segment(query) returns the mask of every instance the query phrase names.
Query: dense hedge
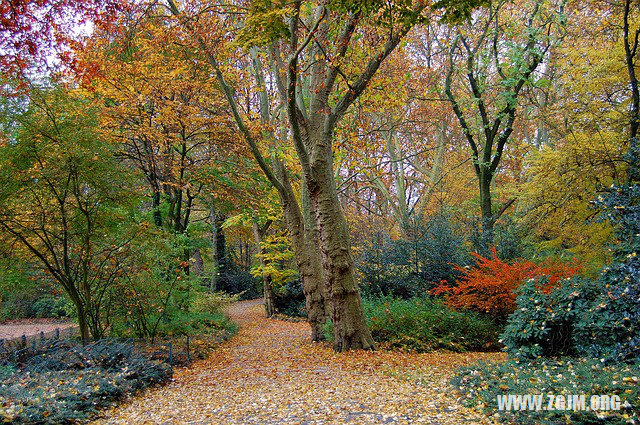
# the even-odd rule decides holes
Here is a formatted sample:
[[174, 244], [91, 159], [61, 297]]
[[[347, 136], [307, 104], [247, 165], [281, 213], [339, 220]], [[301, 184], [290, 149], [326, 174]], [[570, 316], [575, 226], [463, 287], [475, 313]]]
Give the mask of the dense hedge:
[[[456, 351], [497, 349], [498, 327], [490, 320], [482, 317], [475, 313], [466, 311], [455, 311], [447, 307], [442, 300], [426, 298], [427, 299], [416, 298], [405, 300], [387, 297], [376, 299], [366, 299], [362, 302], [368, 325], [375, 340], [383, 347], [421, 352], [426, 352], [441, 349]], [[332, 339], [332, 325], [328, 322], [325, 333], [328, 339]]]

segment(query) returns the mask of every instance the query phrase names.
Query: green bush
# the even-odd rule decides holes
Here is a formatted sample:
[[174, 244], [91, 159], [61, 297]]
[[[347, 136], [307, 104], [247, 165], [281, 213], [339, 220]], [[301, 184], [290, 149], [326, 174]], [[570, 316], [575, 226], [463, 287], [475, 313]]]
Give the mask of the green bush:
[[[473, 312], [451, 310], [439, 299], [423, 299], [415, 298], [407, 300], [394, 299], [389, 297], [377, 299], [364, 299], [363, 305], [367, 323], [375, 340], [384, 347], [421, 352], [427, 352], [438, 349], [444, 349], [454, 351], [479, 350], [496, 349], [498, 328], [491, 320], [484, 318]], [[325, 330], [327, 338], [331, 340], [333, 336], [332, 324], [328, 323]]]
[[0, 419], [3, 423], [24, 424], [49, 424], [74, 423], [92, 418], [100, 409], [108, 406], [116, 400], [154, 384], [165, 382], [171, 378], [172, 370], [170, 365], [150, 359], [136, 350], [130, 343], [121, 343], [100, 341], [83, 347], [69, 343], [58, 343], [30, 353], [30, 357], [21, 359], [21, 365], [6, 363], [0, 367], [0, 374], [3, 378], [0, 387]]
[[190, 311], [197, 313], [222, 313], [225, 307], [231, 303], [239, 300], [241, 294], [231, 295], [221, 292], [217, 292], [215, 293], [199, 293], [192, 298], [191, 302]]
[[[606, 365], [597, 359], [583, 359], [562, 358], [555, 360], [541, 360], [525, 363], [512, 361], [502, 364], [488, 364], [484, 363], [459, 369], [451, 382], [463, 395], [463, 401], [467, 406], [480, 408], [488, 415], [504, 423], [515, 423], [523, 425], [596, 424], [626, 424], [637, 423], [640, 418], [640, 406], [637, 402], [640, 398], [640, 365], [618, 364]], [[543, 407], [547, 407], [549, 400], [547, 394], [562, 395], [585, 395], [585, 405], [589, 408], [591, 395], [607, 394], [620, 396], [622, 410], [616, 411], [597, 411], [550, 410], [498, 411], [497, 396], [508, 394], [543, 394]]]
[[33, 303], [32, 309], [34, 317], [43, 318], [58, 318], [69, 317], [74, 314], [75, 308], [71, 302], [63, 295], [59, 295], [57, 296], [47, 296], [39, 299]]
[[504, 332], [501, 337], [510, 356], [516, 359], [535, 359], [539, 357], [562, 356], [580, 354], [576, 348], [576, 330], [586, 325], [584, 316], [599, 294], [600, 289], [597, 283], [584, 278], [577, 278], [561, 281], [561, 285], [556, 289], [550, 292], [544, 292], [539, 289], [547, 284], [546, 278], [531, 279], [522, 286], [516, 299], [517, 308], [509, 318]]
[[610, 267], [605, 268], [599, 280], [599, 292], [587, 310], [584, 311], [576, 330], [575, 337], [576, 349], [588, 356], [598, 357], [610, 361], [640, 362], [640, 259], [636, 256], [630, 256], [627, 261], [615, 263]]

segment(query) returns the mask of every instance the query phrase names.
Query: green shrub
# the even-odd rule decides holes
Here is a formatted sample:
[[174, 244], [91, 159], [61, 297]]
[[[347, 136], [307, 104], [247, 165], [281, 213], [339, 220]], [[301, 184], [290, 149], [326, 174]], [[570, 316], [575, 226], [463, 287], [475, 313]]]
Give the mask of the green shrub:
[[575, 339], [576, 349], [588, 356], [603, 358], [607, 361], [617, 361], [640, 362], [640, 258], [636, 256], [631, 256], [625, 261], [616, 263], [611, 266], [605, 268], [599, 280], [599, 290], [596, 297], [587, 310], [583, 312], [575, 333]]
[[225, 307], [231, 303], [239, 300], [241, 294], [231, 295], [221, 292], [214, 293], [198, 293], [191, 301], [190, 311], [197, 313], [222, 313]]
[[[637, 423], [640, 418], [640, 406], [637, 402], [640, 398], [640, 365], [619, 364], [605, 365], [597, 359], [581, 359], [561, 358], [557, 360], [544, 360], [525, 363], [512, 361], [502, 364], [480, 364], [459, 369], [451, 382], [463, 395], [463, 402], [470, 407], [478, 407], [493, 418], [505, 423], [515, 423], [523, 425], [596, 424], [624, 424]], [[547, 407], [549, 400], [547, 394], [562, 395], [585, 395], [585, 405], [589, 408], [591, 395], [607, 394], [620, 396], [622, 410], [605, 412], [564, 410], [516, 411], [498, 411], [497, 396], [508, 394], [543, 394], [543, 407]]]
[[69, 317], [74, 314], [75, 308], [69, 300], [64, 295], [59, 295], [57, 296], [47, 296], [39, 299], [34, 302], [32, 307], [33, 315], [39, 318], [56, 318]]
[[584, 313], [590, 308], [600, 291], [597, 283], [584, 278], [577, 278], [561, 281], [560, 286], [551, 292], [544, 292], [539, 288], [547, 286], [546, 278], [528, 280], [520, 289], [516, 301], [517, 307], [515, 311], [509, 318], [504, 332], [501, 337], [510, 356], [516, 359], [534, 359], [539, 357], [560, 356], [580, 354], [576, 348], [576, 329], [584, 325]]
[[[484, 318], [473, 312], [451, 310], [440, 299], [423, 299], [415, 298], [407, 300], [402, 300], [387, 297], [378, 299], [366, 299], [362, 302], [368, 325], [375, 340], [383, 346], [396, 349], [426, 352], [438, 349], [457, 351], [495, 349], [497, 340], [498, 328], [491, 320]], [[332, 323], [328, 323], [325, 330], [328, 340], [333, 338]]]
[[220, 331], [225, 332], [227, 331], [232, 332], [235, 326], [226, 316], [221, 313], [189, 312], [176, 311], [171, 315], [166, 317], [166, 319], [161, 321], [157, 331], [157, 336], [192, 336], [200, 334], [214, 333]]
[[539, 290], [546, 285], [546, 279], [531, 280], [522, 286], [516, 300], [517, 308], [509, 318], [502, 339], [510, 356], [519, 359], [573, 355], [581, 357], [590, 356], [609, 362], [625, 361], [637, 362], [640, 357], [640, 287], [634, 270], [640, 270], [635, 256], [631, 256], [628, 261], [616, 263], [606, 268], [598, 279], [575, 278], [562, 281], [558, 288], [548, 293]]
[[74, 423], [92, 418], [100, 409], [108, 406], [116, 400], [154, 384], [165, 382], [171, 378], [172, 372], [171, 366], [165, 363], [152, 360], [137, 351], [132, 344], [100, 341], [83, 347], [69, 343], [58, 343], [33, 352], [29, 358], [23, 359], [20, 366], [10, 363], [0, 367], [0, 374], [4, 374], [0, 388], [0, 421], [17, 424], [26, 423], [58, 424], [63, 423]]

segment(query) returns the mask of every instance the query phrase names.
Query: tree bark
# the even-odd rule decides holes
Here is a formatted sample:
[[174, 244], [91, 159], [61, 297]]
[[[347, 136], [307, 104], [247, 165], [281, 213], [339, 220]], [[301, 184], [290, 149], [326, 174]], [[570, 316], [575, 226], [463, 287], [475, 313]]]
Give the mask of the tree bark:
[[80, 303], [76, 303], [76, 307], [78, 315], [78, 322], [81, 338], [82, 344], [85, 345], [89, 342], [90, 338], [90, 334], [86, 311], [84, 307], [81, 302]]
[[365, 320], [359, 290], [355, 278], [348, 227], [340, 205], [334, 179], [331, 140], [332, 135], [320, 134], [310, 144], [315, 147], [309, 174], [305, 176], [311, 200], [313, 204], [319, 231], [324, 266], [326, 289], [331, 301], [330, 315], [334, 328], [334, 350], [339, 351], [354, 349], [375, 349], [375, 344]]
[[290, 235], [297, 267], [301, 277], [305, 298], [307, 314], [307, 319], [311, 329], [311, 341], [321, 341], [325, 339], [322, 329], [327, 319], [326, 293], [325, 278], [323, 274], [321, 257], [314, 218], [309, 211], [308, 207], [304, 208], [304, 200], [306, 196], [303, 190], [303, 209], [308, 216], [309, 223], [305, 227], [305, 219], [296, 199], [282, 162], [276, 161], [274, 167], [279, 179], [286, 190], [280, 193], [281, 202], [287, 227]]
[[636, 29], [635, 33], [631, 35], [629, 20], [631, 12], [631, 6], [632, 0], [625, 0], [624, 6], [623, 23], [623, 38], [625, 53], [625, 61], [627, 68], [631, 93], [630, 130], [630, 147], [629, 145], [630, 159], [628, 178], [629, 183], [640, 181], [640, 164], [637, 163], [637, 153], [640, 149], [640, 143], [638, 135], [640, 124], [640, 89], [638, 80], [635, 71], [639, 44], [640, 28]]
[[195, 248], [193, 251], [194, 265], [193, 270], [196, 276], [201, 277], [204, 270], [203, 258], [202, 257], [201, 252], [199, 248]]

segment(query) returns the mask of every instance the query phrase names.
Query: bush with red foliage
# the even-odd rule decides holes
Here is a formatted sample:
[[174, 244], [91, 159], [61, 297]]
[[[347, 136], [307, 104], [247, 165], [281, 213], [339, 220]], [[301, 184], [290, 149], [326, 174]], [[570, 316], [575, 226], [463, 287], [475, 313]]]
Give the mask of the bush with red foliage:
[[492, 258], [485, 258], [478, 254], [472, 253], [477, 260], [477, 264], [472, 267], [456, 267], [462, 276], [454, 287], [443, 282], [432, 291], [435, 295], [444, 295], [449, 305], [454, 308], [471, 310], [490, 315], [498, 321], [504, 321], [515, 309], [516, 289], [528, 279], [543, 276], [548, 276], [548, 285], [541, 289], [546, 292], [557, 286], [560, 280], [573, 276], [581, 270], [581, 265], [577, 264], [573, 265], [554, 260], [547, 260], [539, 264], [526, 260], [517, 261], [510, 264], [497, 258], [496, 249], [492, 248]]

